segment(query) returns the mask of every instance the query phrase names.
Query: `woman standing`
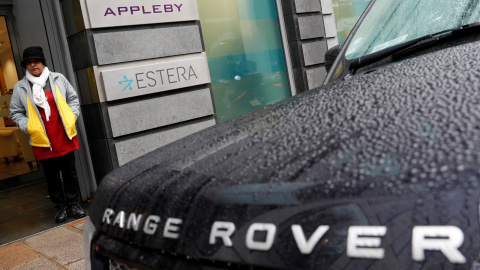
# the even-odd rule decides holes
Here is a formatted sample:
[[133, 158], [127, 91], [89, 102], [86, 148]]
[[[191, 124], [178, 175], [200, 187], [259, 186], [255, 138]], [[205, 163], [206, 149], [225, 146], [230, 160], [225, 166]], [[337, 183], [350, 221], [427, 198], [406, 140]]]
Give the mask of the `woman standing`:
[[11, 117], [21, 130], [30, 135], [30, 141], [37, 160], [42, 164], [46, 178], [51, 201], [55, 204], [57, 211], [55, 219], [57, 223], [65, 221], [69, 217], [81, 218], [86, 215], [84, 210], [79, 205], [77, 173], [76, 175], [74, 151], [79, 148], [75, 125], [76, 120], [80, 113], [80, 107], [77, 94], [66, 78], [60, 73], [50, 72], [46, 66], [45, 58], [41, 47], [37, 46], [26, 48], [23, 53], [22, 66], [27, 69], [26, 76], [15, 85], [10, 107]]

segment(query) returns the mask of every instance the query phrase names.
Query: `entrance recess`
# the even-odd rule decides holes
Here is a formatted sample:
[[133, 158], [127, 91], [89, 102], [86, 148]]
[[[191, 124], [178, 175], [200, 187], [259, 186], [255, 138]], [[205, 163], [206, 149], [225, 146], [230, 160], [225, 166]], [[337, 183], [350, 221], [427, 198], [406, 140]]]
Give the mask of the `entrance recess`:
[[[7, 0], [0, 0], [0, 14], [5, 20], [6, 28], [0, 30], [9, 37], [12, 57], [17, 76], [11, 87], [26, 74], [21, 66], [21, 53], [23, 49], [32, 46], [41, 46], [44, 52], [47, 65], [51, 71], [62, 73], [70, 82], [74, 88], [78, 89], [76, 83], [67, 42], [60, 5], [59, 1], [41, 0], [15, 0], [15, 2]], [[91, 197], [96, 188], [96, 184], [85, 132], [82, 114], [77, 120], [77, 132], [80, 144], [80, 149], [75, 151], [77, 171], [81, 197], [84, 201]], [[44, 180], [44, 174], [40, 163], [32, 162], [30, 170], [29, 162], [25, 162], [30, 172], [12, 174], [0, 181], [0, 191], [11, 189]], [[9, 165], [19, 161], [26, 161], [22, 148], [21, 153], [18, 157], [9, 157]], [[9, 110], [2, 108], [2, 113], [9, 113]], [[0, 159], [0, 164], [6, 163], [4, 159]], [[0, 66], [5, 69], [1, 60]], [[10, 166], [8, 172], [13, 173]], [[5, 106], [9, 106], [8, 101]], [[6, 84], [10, 83], [6, 80]]]
[[19, 54], [15, 36], [12, 30], [13, 26], [8, 9], [0, 9], [0, 146], [0, 191], [13, 188], [35, 182], [43, 179], [43, 174], [40, 170], [30, 145], [28, 136], [19, 129], [11, 119], [9, 108], [14, 86], [19, 80], [19, 59], [15, 59]]

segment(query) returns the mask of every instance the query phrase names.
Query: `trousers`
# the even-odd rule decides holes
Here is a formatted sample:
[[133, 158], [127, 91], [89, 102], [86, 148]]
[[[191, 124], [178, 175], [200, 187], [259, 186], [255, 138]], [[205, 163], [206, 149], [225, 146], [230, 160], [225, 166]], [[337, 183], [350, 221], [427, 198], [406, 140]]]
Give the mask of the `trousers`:
[[[78, 193], [78, 180], [75, 165], [75, 159], [74, 152], [73, 151], [61, 156], [40, 160], [43, 167], [47, 183], [49, 195], [51, 200], [56, 206], [58, 208], [65, 205], [73, 205], [79, 203]], [[62, 185], [62, 178], [63, 180], [63, 188]]]

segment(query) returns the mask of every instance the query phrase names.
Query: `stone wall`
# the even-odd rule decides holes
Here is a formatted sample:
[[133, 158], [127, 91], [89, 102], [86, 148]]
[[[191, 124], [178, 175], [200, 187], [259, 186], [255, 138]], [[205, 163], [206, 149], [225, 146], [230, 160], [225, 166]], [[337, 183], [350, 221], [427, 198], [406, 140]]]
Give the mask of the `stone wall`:
[[[205, 128], [216, 124], [210, 81], [198, 84], [158, 91], [146, 94], [139, 94], [128, 89], [128, 83], [123, 91], [133, 96], [125, 98], [108, 98], [112, 85], [122, 85], [121, 80], [103, 81], [107, 73], [113, 73], [138, 67], [142, 68], [194, 58], [206, 58], [199, 21], [195, 20], [186, 21], [110, 27], [91, 27], [86, 0], [61, 0], [61, 5], [74, 69], [78, 85], [85, 125], [95, 172], [98, 181], [115, 168], [131, 160], [155, 149]], [[176, 84], [173, 75], [180, 77], [184, 74], [167, 70], [168, 76], [163, 72], [164, 77], [138, 79], [138, 73], [135, 87], [143, 88], [139, 82], [147, 84], [167, 80]], [[195, 77], [205, 73], [209, 79], [208, 65], [202, 71], [196, 70]], [[126, 81], [133, 78], [125, 76]], [[156, 76], [162, 76], [161, 70]]]
[[286, 27], [289, 46], [293, 69], [295, 84], [297, 92], [301, 92], [313, 89], [321, 85], [326, 77], [327, 73], [324, 66], [324, 55], [328, 48], [330, 48], [338, 44], [332, 4], [332, 0], [282, 0], [282, 4]]
[[[112, 74], [119, 76], [131, 69], [145, 70], [148, 66], [157, 65], [197, 58], [206, 59], [199, 19], [191, 19], [175, 22], [139, 23], [132, 19], [116, 25], [108, 25], [104, 19], [116, 10], [109, 11], [97, 18], [101, 25], [95, 25], [92, 14], [97, 11], [91, 8], [99, 3], [92, 0], [60, 0], [73, 66], [76, 76], [88, 140], [95, 171], [98, 182], [106, 174], [121, 165], [150, 151], [205, 128], [216, 124], [215, 114], [208, 65], [196, 71], [195, 76], [208, 76], [208, 81], [155, 91], [147, 94], [142, 94], [140, 89], [157, 82], [151, 77], [139, 72], [124, 76], [125, 80], [113, 79]], [[303, 92], [321, 86], [327, 74], [324, 67], [324, 55], [327, 49], [337, 44], [335, 25], [331, 0], [281, 0], [287, 35], [288, 49], [291, 58], [295, 88], [297, 93]], [[123, 90], [112, 94], [112, 89], [130, 81]], [[131, 92], [132, 76], [137, 76], [137, 89]], [[161, 80], [174, 78], [175, 71], [169, 71], [168, 77], [155, 79]], [[135, 6], [123, 14], [133, 13], [140, 8]], [[116, 3], [116, 1], [105, 0], [105, 3]], [[178, 81], [181, 74], [177, 68]]]

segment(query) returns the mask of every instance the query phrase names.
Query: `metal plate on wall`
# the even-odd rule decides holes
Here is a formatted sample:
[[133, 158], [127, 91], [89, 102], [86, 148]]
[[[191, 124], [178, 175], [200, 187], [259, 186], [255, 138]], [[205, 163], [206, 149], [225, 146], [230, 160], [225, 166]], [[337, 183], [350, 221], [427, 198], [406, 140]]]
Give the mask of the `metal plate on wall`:
[[112, 27], [118, 26], [135, 25], [173, 22], [199, 20], [198, 11], [195, 0], [171, 0], [167, 1], [151, 0], [134, 1], [130, 0], [86, 0], [89, 20], [91, 28]]
[[118, 100], [138, 96], [166, 91], [210, 83], [206, 53], [201, 53], [199, 57], [194, 57], [177, 61], [173, 61], [165, 59], [160, 60], [153, 64], [127, 67], [119, 69], [107, 70], [101, 72], [103, 82], [106, 96], [106, 101]]

